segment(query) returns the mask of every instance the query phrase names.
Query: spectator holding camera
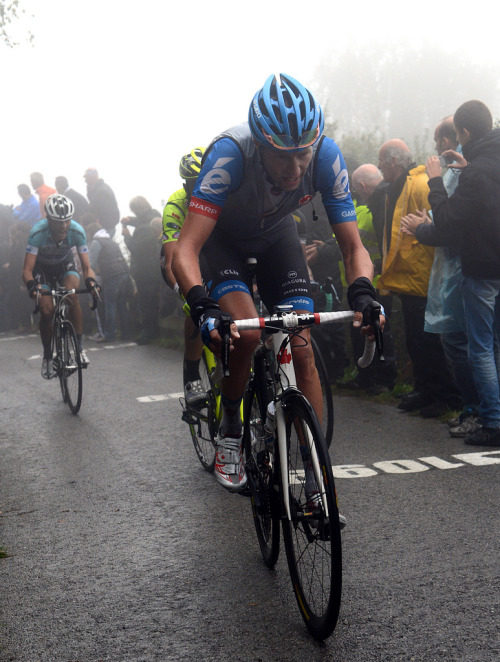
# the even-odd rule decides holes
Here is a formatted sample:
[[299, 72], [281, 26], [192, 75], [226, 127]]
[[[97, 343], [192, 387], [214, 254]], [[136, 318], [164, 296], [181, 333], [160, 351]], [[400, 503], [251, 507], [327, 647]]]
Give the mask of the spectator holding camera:
[[441, 173], [441, 167], [438, 156], [429, 157], [426, 165], [434, 223], [439, 231], [458, 233], [462, 272], [462, 285], [469, 357], [479, 398], [479, 412], [482, 428], [467, 435], [464, 440], [467, 445], [500, 447], [500, 400], [499, 369], [497, 361], [500, 326], [500, 128], [493, 129], [492, 113], [482, 101], [472, 100], [464, 103], [455, 112], [453, 120], [458, 140], [462, 146], [463, 156], [456, 152], [447, 150], [442, 155], [455, 157], [454, 167], [463, 170], [453, 196], [448, 197]]
[[[425, 316], [425, 330], [431, 333], [438, 333], [465, 406], [459, 417], [450, 421], [450, 435], [456, 437], [465, 437], [468, 433], [476, 431], [481, 427], [478, 418], [479, 400], [468, 355], [468, 346], [462, 292], [462, 268], [459, 249], [459, 234], [456, 228], [438, 228], [424, 212], [404, 217], [402, 221], [403, 232], [414, 235], [422, 245], [436, 246], [430, 278]], [[436, 127], [434, 134], [436, 150], [440, 158], [440, 165], [447, 168], [443, 175], [443, 183], [448, 196], [452, 195], [457, 187], [461, 170], [447, 166], [456, 160], [452, 154], [461, 154], [461, 147], [458, 141], [453, 123], [453, 115], [442, 120]]]

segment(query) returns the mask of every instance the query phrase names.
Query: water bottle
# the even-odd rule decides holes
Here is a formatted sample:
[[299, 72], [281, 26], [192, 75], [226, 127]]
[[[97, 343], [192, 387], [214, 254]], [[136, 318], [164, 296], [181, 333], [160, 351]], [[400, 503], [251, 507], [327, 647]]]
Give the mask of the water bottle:
[[266, 444], [270, 444], [274, 441], [275, 431], [275, 419], [276, 409], [274, 401], [270, 401], [267, 407], [267, 412], [266, 419], [264, 427], [265, 437]]

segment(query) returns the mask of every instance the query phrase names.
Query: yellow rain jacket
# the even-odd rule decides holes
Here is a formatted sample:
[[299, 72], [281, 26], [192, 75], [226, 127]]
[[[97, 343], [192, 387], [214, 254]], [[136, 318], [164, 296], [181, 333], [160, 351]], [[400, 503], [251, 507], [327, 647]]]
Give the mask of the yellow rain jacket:
[[387, 222], [384, 227], [383, 255], [382, 274], [376, 285], [381, 294], [397, 293], [426, 297], [428, 289], [429, 278], [434, 256], [434, 248], [420, 244], [414, 236], [405, 234], [401, 231], [401, 220], [403, 216], [423, 209], [430, 210], [428, 198], [429, 190], [427, 183], [428, 177], [426, 173], [425, 166], [421, 165], [410, 170], [402, 191], [396, 203], [392, 221], [390, 245], [387, 251]]

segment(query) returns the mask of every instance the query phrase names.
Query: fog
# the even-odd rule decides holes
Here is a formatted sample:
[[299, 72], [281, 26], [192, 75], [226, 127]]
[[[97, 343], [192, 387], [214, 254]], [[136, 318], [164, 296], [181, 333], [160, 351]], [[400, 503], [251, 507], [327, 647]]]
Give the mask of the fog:
[[[484, 1], [474, 2], [474, 17], [465, 17], [426, 1], [407, 7], [391, 0], [377, 5], [362, 0], [354, 5], [323, 0], [307, 4], [293, 0], [244, 5], [227, 0], [176, 2], [105, 0], [19, 0], [26, 13], [10, 28], [20, 45], [12, 49], [0, 43], [0, 67], [3, 93], [0, 203], [18, 205], [17, 184], [28, 183], [31, 171], [41, 171], [50, 186], [58, 174], [67, 176], [72, 187], [85, 194], [83, 171], [93, 165], [116, 193], [122, 215], [126, 215], [130, 198], [143, 194], [156, 209], [182, 184], [177, 170], [180, 157], [194, 146], [207, 144], [220, 131], [246, 119], [250, 98], [272, 72], [289, 73], [311, 88], [325, 108], [334, 136], [342, 146], [343, 136], [376, 132], [377, 139], [398, 137], [431, 151], [434, 124], [468, 98], [481, 98], [499, 118], [497, 24]], [[27, 31], [34, 33], [33, 45], [26, 43]]]

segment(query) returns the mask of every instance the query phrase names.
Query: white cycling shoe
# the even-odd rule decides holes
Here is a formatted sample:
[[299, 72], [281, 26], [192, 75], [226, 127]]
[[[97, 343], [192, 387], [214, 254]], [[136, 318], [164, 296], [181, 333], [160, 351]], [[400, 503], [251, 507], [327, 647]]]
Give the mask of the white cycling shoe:
[[243, 461], [242, 442], [242, 438], [224, 437], [219, 433], [217, 436], [216, 445], [215, 474], [218, 481], [221, 485], [230, 491], [237, 492], [244, 490], [247, 484], [247, 478]]

